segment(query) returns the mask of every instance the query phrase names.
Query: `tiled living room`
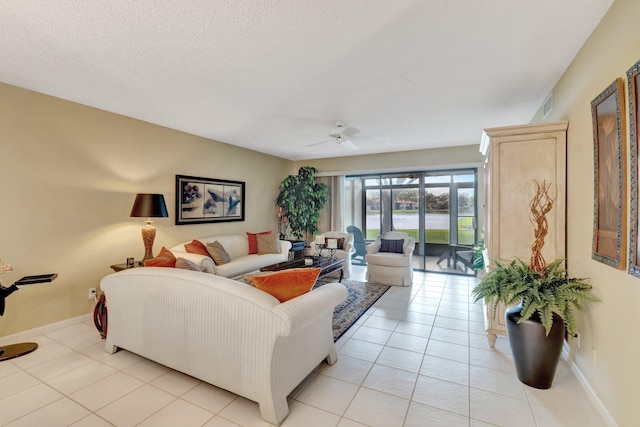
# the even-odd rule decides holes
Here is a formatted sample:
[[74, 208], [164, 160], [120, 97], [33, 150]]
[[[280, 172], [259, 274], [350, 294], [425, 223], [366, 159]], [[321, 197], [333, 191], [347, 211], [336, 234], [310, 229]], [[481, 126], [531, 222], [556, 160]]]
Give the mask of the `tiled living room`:
[[[415, 272], [413, 287], [394, 287], [376, 302], [337, 343], [339, 362], [332, 367], [324, 363], [290, 395], [291, 412], [281, 426], [331, 426], [346, 427], [369, 426], [447, 426], [512, 426], [515, 419], [521, 426], [605, 426], [565, 362], [561, 360], [552, 389], [540, 390], [523, 385], [516, 377], [506, 337], [499, 337], [494, 350], [489, 347], [484, 331], [482, 304], [472, 302], [470, 292], [478, 279], [472, 278]], [[38, 351], [0, 364], [0, 425], [17, 426], [181, 426], [268, 426], [260, 417], [257, 404], [123, 350], [112, 355], [104, 352], [104, 343], [88, 317], [83, 321], [54, 328], [34, 337], [22, 337], [40, 343]], [[354, 265], [352, 279], [363, 280], [365, 267]]]
[[[111, 354], [90, 318], [103, 279], [133, 259], [136, 268], [144, 252], [141, 230], [147, 218], [130, 214], [136, 194], [164, 194], [168, 216], [152, 217], [156, 232], [153, 253], [205, 236], [238, 236], [270, 230], [278, 235], [276, 199], [281, 181], [304, 166], [318, 169], [317, 180], [333, 184], [333, 191], [319, 232], [344, 231], [350, 225], [363, 228], [369, 244], [380, 230], [399, 230], [378, 209], [411, 211], [417, 244], [411, 286], [393, 286], [337, 343], [338, 361], [333, 367], [324, 363], [291, 394], [291, 413], [282, 421], [284, 426], [493, 425], [636, 427], [640, 376], [634, 302], [640, 299], [638, 131], [640, 70], [640, 3], [636, 0], [498, 0], [493, 3], [417, 0], [223, 2], [218, 0], [74, 2], [24, 2], [1, 0], [0, 123], [0, 207], [0, 260], [14, 267], [0, 276], [5, 303], [0, 319], [0, 345], [35, 339], [40, 347], [31, 354], [0, 362], [0, 425], [268, 425], [257, 404], [124, 350]], [[565, 220], [562, 229], [550, 228], [545, 249], [563, 248], [568, 275], [588, 281], [596, 298], [577, 314], [575, 334], [563, 336], [562, 358], [551, 389], [536, 390], [517, 381], [508, 340], [500, 335], [494, 349], [488, 345], [480, 304], [471, 303], [471, 291], [482, 277], [465, 262], [431, 262], [425, 242], [435, 235], [438, 245], [460, 245], [454, 234], [475, 234], [463, 244], [474, 249], [497, 213], [508, 230], [510, 218], [525, 212], [530, 199], [518, 189], [498, 208], [486, 198], [489, 183], [523, 184], [515, 178], [522, 169], [541, 171], [553, 162], [563, 167], [564, 206], [550, 213]], [[545, 139], [538, 154], [517, 162], [503, 162], [502, 177], [489, 176], [488, 158], [481, 150], [481, 135], [488, 129], [555, 126], [564, 125], [565, 155], [550, 155]], [[206, 206], [208, 216], [228, 214], [234, 221], [187, 222], [177, 177], [200, 177], [216, 185], [234, 188]], [[472, 194], [474, 216], [461, 217], [462, 205], [452, 202], [448, 213], [406, 195], [410, 184], [442, 197], [442, 175], [453, 174], [447, 189]], [[365, 182], [377, 174], [380, 194], [393, 194], [398, 206], [367, 205]], [[215, 365], [223, 373], [232, 365], [248, 384], [255, 379], [241, 362]], [[142, 337], [155, 337], [177, 323], [165, 315], [162, 329], [152, 322]], [[54, 282], [23, 284], [13, 293], [12, 282], [33, 276], [56, 276]], [[363, 258], [343, 282], [369, 280]], [[428, 229], [427, 215], [444, 217], [450, 230]], [[502, 235], [514, 237], [531, 225], [527, 219]], [[455, 181], [460, 170], [476, 173], [473, 182]], [[243, 319], [243, 310], [229, 309], [230, 317]], [[380, 217], [379, 224], [367, 224], [367, 215]], [[529, 248], [531, 239], [510, 239]], [[352, 211], [338, 208], [347, 199]], [[340, 187], [351, 178], [353, 188]], [[140, 312], [155, 304], [139, 304]]]

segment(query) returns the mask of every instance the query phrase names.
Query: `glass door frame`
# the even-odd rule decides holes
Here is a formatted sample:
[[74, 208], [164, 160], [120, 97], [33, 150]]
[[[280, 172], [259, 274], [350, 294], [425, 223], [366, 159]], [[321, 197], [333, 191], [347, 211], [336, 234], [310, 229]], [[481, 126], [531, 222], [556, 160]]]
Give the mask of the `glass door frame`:
[[[414, 269], [420, 271], [435, 271], [426, 269], [426, 226], [426, 205], [425, 201], [428, 188], [441, 187], [449, 187], [449, 244], [457, 245], [459, 241], [458, 228], [459, 230], [458, 192], [459, 188], [473, 188], [473, 217], [472, 222], [474, 243], [478, 241], [478, 169], [474, 167], [463, 168], [434, 170], [426, 170], [414, 172], [391, 172], [346, 176], [350, 179], [357, 178], [362, 179], [361, 192], [361, 227], [366, 241], [372, 241], [372, 235], [367, 238], [368, 229], [367, 218], [367, 191], [377, 189], [379, 196], [379, 234], [384, 233], [383, 226], [383, 190], [390, 189], [391, 211], [390, 224], [393, 229], [394, 197], [393, 193], [399, 189], [416, 187], [418, 193], [418, 226], [414, 259], [418, 258], [421, 268], [415, 268], [415, 260]], [[426, 183], [427, 178], [431, 176], [446, 176], [451, 175], [449, 182], [435, 183]], [[456, 182], [455, 176], [473, 174], [473, 182]], [[412, 183], [394, 184], [392, 179], [404, 177], [418, 181]], [[373, 179], [378, 180], [377, 186], [366, 186], [366, 179]], [[388, 184], [383, 182], [389, 180]]]

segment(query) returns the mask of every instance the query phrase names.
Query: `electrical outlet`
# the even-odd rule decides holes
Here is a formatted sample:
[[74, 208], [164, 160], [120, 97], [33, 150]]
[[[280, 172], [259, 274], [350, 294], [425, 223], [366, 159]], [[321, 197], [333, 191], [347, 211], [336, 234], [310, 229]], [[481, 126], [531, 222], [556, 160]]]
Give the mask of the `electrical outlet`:
[[90, 288], [88, 292], [88, 299], [91, 300], [96, 300], [97, 298], [97, 292], [96, 288]]

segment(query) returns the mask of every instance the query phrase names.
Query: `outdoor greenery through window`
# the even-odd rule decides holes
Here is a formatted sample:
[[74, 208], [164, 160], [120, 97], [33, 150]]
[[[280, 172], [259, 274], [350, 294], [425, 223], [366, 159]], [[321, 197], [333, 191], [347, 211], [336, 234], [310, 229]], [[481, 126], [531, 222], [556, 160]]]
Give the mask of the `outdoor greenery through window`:
[[347, 225], [351, 224], [361, 229], [366, 240], [371, 241], [384, 232], [392, 230], [406, 232], [417, 240], [414, 255], [439, 257], [454, 246], [473, 246], [477, 240], [476, 220], [477, 210], [477, 169], [459, 169], [455, 170], [349, 176], [345, 178], [346, 210]]

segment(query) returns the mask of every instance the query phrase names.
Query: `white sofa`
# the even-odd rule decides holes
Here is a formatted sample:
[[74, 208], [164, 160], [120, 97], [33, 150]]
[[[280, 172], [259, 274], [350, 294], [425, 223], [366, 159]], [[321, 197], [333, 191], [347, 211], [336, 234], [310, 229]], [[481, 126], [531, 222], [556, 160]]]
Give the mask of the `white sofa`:
[[108, 329], [105, 348], [110, 354], [122, 348], [237, 394], [258, 403], [263, 420], [279, 425], [288, 414], [287, 396], [325, 357], [330, 365], [335, 363], [337, 358], [332, 329], [333, 308], [347, 297], [346, 287], [338, 283], [330, 283], [283, 303], [267, 293], [243, 283], [214, 275], [180, 269], [149, 267], [126, 270], [106, 276], [101, 280], [101, 287], [105, 294], [108, 308]]
[[217, 241], [221, 243], [224, 248], [231, 258], [231, 262], [217, 266], [210, 257], [197, 254], [187, 253], [183, 244], [190, 242], [184, 242], [169, 249], [175, 256], [191, 260], [200, 266], [206, 272], [229, 278], [238, 278], [244, 274], [258, 270], [263, 267], [285, 261], [288, 259], [289, 252], [291, 248], [291, 242], [282, 240], [280, 242], [281, 253], [277, 254], [254, 254], [248, 255], [249, 249], [248, 237], [240, 235], [225, 235], [221, 236], [214, 236], [195, 239], [205, 244]]

